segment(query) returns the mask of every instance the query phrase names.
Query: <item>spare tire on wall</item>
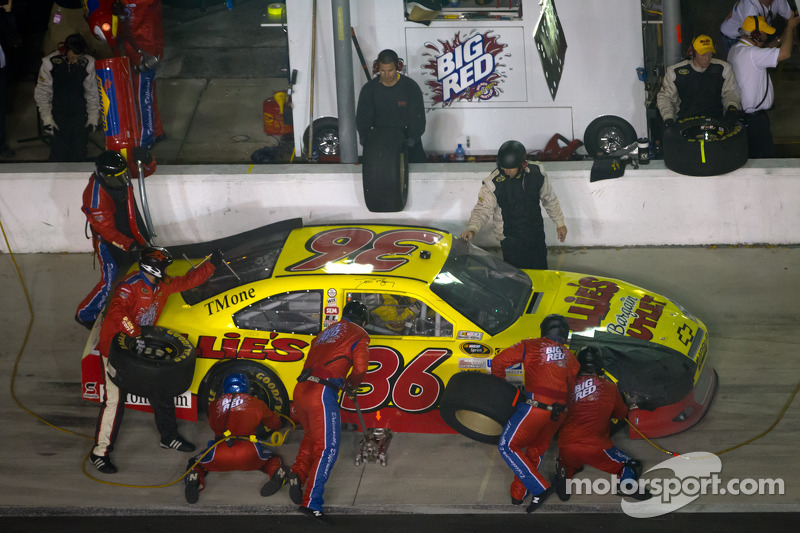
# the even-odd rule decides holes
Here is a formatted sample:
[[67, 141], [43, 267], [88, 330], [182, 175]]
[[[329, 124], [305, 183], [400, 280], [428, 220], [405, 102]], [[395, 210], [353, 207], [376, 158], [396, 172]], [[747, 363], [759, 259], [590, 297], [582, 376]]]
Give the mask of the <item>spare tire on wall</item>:
[[365, 139], [362, 162], [362, 173], [363, 189], [366, 206], [370, 212], [398, 212], [403, 210], [407, 202], [409, 183], [408, 152], [405, 143], [405, 135], [399, 128], [376, 128], [371, 130], [370, 135]]
[[196, 359], [194, 346], [184, 337], [170, 330], [154, 326], [141, 327], [141, 334], [144, 338], [146, 347], [142, 355], [136, 352], [136, 339], [124, 333], [118, 333], [111, 342], [107, 371], [111, 381], [121, 389], [133, 394], [149, 398], [161, 394], [177, 396], [188, 390], [192, 383]]
[[721, 120], [709, 117], [698, 116], [678, 120], [674, 126], [665, 130], [663, 138], [664, 163], [667, 168], [681, 174], [695, 176], [708, 176], [724, 174], [735, 170], [746, 164], [748, 157], [748, 144], [746, 131], [743, 125], [738, 122], [734, 125], [730, 125]]
[[636, 131], [628, 121], [620, 117], [612, 115], [605, 115], [597, 118], [588, 125], [585, 131], [583, 141], [588, 154], [592, 157], [596, 159], [605, 157], [609, 154], [616, 151], [637, 141]]
[[514, 402], [519, 390], [506, 380], [493, 375], [480, 372], [464, 372], [456, 373], [448, 382], [439, 405], [440, 416], [451, 428], [465, 436], [482, 443], [497, 444], [507, 422], [516, 410]]

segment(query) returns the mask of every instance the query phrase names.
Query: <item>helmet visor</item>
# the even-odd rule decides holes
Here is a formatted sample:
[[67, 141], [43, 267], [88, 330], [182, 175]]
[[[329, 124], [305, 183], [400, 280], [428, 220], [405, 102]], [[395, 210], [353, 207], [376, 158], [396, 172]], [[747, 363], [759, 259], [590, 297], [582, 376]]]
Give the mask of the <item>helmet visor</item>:
[[131, 177], [127, 168], [117, 172], [109, 169], [98, 172], [98, 175], [103, 184], [108, 188], [114, 190], [118, 190], [128, 186], [131, 181]]

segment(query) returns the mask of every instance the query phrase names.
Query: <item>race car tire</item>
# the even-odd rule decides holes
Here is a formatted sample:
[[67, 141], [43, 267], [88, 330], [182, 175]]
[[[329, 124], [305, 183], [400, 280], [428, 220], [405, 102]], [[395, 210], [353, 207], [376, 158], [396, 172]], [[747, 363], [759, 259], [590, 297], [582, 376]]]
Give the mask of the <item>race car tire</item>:
[[408, 151], [404, 143], [405, 135], [401, 130], [394, 128], [372, 129], [372, 133], [365, 141], [362, 162], [362, 178], [365, 201], [368, 210], [372, 212], [398, 212], [403, 210], [407, 202], [409, 183]]
[[[311, 146], [316, 147], [319, 160], [334, 162], [339, 161], [340, 149], [338, 119], [335, 117], [323, 117], [314, 120], [313, 125], [314, 144]], [[310, 127], [307, 127], [304, 133], [303, 140], [304, 154], [308, 153]]]
[[196, 359], [194, 346], [184, 337], [173, 331], [155, 326], [143, 326], [140, 333], [145, 340], [146, 349], [140, 356], [136, 351], [136, 338], [119, 332], [112, 341], [109, 353], [107, 373], [112, 382], [126, 392], [149, 398], [162, 394], [177, 396], [188, 390], [192, 382]]
[[217, 363], [204, 376], [199, 387], [197, 400], [199, 412], [208, 413], [208, 405], [223, 394], [223, 381], [226, 376], [232, 373], [242, 373], [247, 376], [250, 386], [250, 393], [265, 402], [272, 411], [288, 416], [290, 407], [289, 396], [285, 386], [275, 373], [265, 365], [249, 361], [236, 360]]
[[[744, 165], [748, 159], [748, 142], [746, 130], [742, 124], [738, 122], [732, 126], [721, 120], [709, 117], [698, 116], [678, 120], [675, 126], [666, 130], [663, 137], [664, 164], [669, 169], [680, 174], [694, 176], [708, 176], [719, 175], [734, 171]], [[703, 131], [712, 133], [703, 134]]]
[[497, 444], [506, 424], [515, 411], [514, 401], [519, 391], [514, 385], [499, 377], [479, 372], [459, 372], [450, 379], [446, 387], [439, 405], [439, 411], [442, 418], [452, 429], [469, 438], [487, 444]]
[[585, 131], [583, 141], [588, 154], [595, 159], [603, 158], [612, 152], [629, 145], [637, 140], [636, 132], [632, 125], [627, 121], [620, 117], [612, 115], [605, 115], [597, 118], [588, 125]]

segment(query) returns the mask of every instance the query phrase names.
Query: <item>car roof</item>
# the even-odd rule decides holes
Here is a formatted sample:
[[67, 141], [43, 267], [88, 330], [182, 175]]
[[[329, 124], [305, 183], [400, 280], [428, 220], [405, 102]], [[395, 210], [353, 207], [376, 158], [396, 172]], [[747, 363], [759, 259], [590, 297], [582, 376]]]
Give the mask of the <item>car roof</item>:
[[308, 226], [290, 231], [273, 271], [273, 277], [324, 274], [390, 277], [399, 277], [419, 280], [429, 284], [442, 268], [449, 254], [453, 236], [448, 232], [430, 227], [386, 224], [337, 224]]

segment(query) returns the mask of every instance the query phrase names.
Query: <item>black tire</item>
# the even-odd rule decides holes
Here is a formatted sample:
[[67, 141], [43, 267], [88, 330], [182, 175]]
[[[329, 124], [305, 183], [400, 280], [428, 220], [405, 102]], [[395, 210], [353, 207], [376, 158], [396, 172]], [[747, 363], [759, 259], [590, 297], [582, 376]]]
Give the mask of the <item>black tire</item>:
[[400, 129], [374, 129], [365, 141], [362, 162], [362, 177], [365, 202], [369, 212], [398, 212], [403, 210], [407, 202], [409, 183], [408, 153], [405, 143], [405, 135]]
[[142, 355], [136, 355], [135, 338], [123, 333], [117, 334], [112, 341], [109, 353], [108, 374], [113, 383], [123, 390], [136, 395], [150, 398], [158, 394], [177, 396], [188, 390], [192, 383], [196, 359], [194, 346], [184, 337], [170, 330], [153, 326], [141, 327], [141, 335], [145, 338], [146, 348]]
[[604, 115], [593, 120], [586, 128], [583, 141], [588, 154], [595, 159], [606, 157], [610, 153], [629, 145], [637, 140], [637, 135], [635, 130], [631, 124], [624, 119], [620, 117], [612, 115]]
[[222, 395], [222, 387], [224, 378], [231, 373], [242, 373], [246, 375], [250, 384], [250, 393], [263, 401], [275, 412], [288, 416], [290, 407], [289, 396], [285, 386], [273, 371], [264, 365], [250, 361], [235, 360], [215, 364], [204, 377], [200, 385], [197, 398], [198, 410], [207, 414], [209, 404]]
[[[320, 160], [333, 162], [339, 160], [340, 149], [338, 119], [334, 117], [323, 117], [313, 121], [313, 123], [315, 146]], [[309, 139], [309, 132], [310, 128], [306, 127], [303, 138], [304, 155], [308, 153]]]
[[514, 400], [519, 389], [507, 381], [496, 376], [479, 372], [459, 372], [452, 377], [448, 383], [439, 405], [439, 411], [442, 418], [451, 428], [463, 435], [479, 442], [490, 444], [497, 444], [506, 424], [515, 411]]
[[663, 145], [664, 163], [667, 168], [681, 174], [693, 176], [706, 176], [719, 175], [734, 171], [744, 165], [748, 158], [748, 143], [746, 130], [740, 122], [732, 126], [721, 120], [702, 116], [678, 120], [675, 126], [666, 130], [663, 137]]

